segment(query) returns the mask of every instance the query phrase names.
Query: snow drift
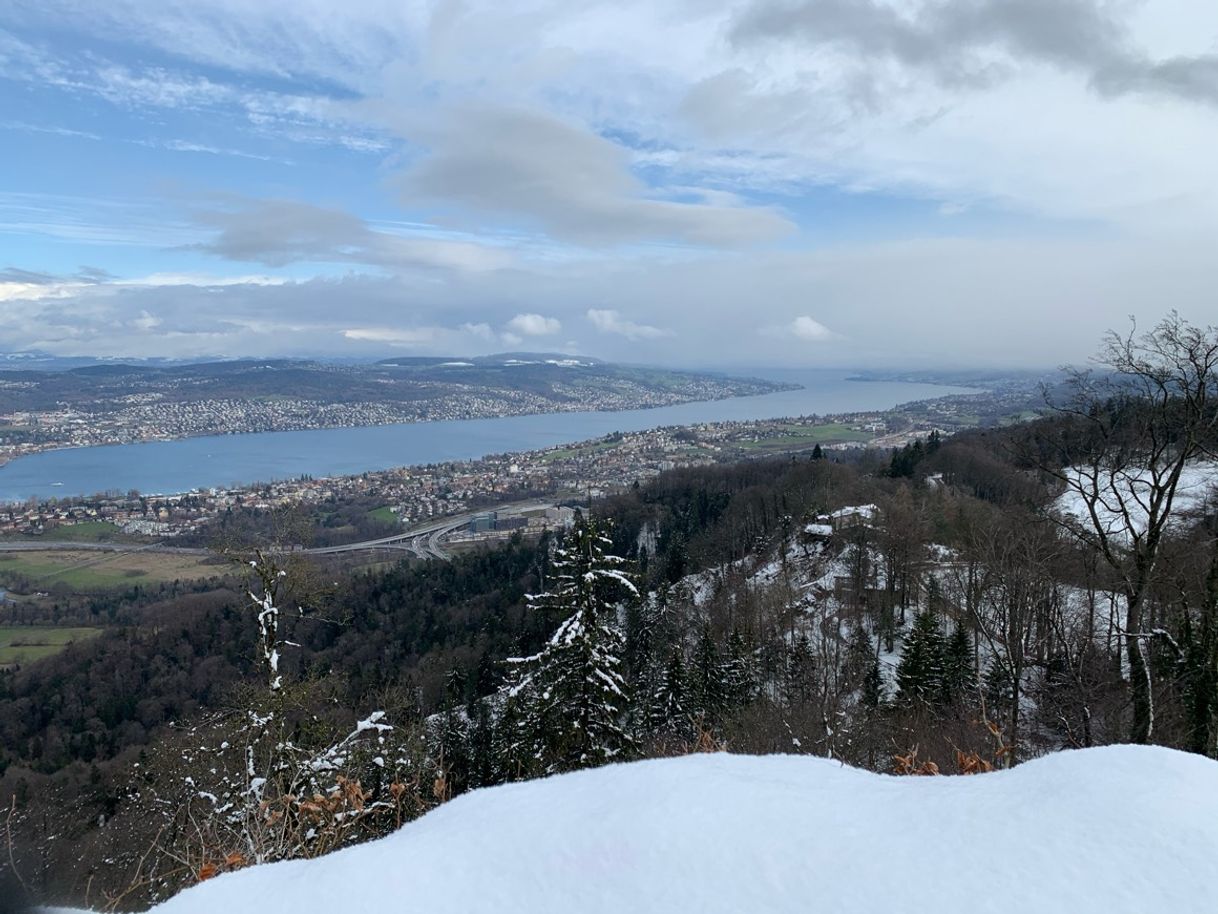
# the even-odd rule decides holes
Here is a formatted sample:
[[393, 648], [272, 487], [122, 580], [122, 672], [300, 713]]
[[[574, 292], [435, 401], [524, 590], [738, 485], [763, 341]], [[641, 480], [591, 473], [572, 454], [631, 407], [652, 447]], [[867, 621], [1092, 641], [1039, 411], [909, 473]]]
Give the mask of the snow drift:
[[967, 777], [896, 777], [877, 775], [811, 757], [704, 755], [620, 765], [471, 793], [450, 802], [387, 838], [312, 861], [285, 862], [241, 871], [195, 886], [154, 909], [157, 914], [338, 914], [342, 912], [457, 914], [632, 914], [636, 912], [1004, 912], [1213, 912], [1218, 882], [1218, 763], [1166, 749], [1123, 746], [1059, 753], [1003, 772]]

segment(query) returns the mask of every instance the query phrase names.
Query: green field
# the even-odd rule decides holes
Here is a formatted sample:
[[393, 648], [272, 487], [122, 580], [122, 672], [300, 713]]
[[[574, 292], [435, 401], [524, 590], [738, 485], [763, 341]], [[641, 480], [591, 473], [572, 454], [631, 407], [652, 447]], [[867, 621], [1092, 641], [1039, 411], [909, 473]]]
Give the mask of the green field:
[[541, 456], [541, 462], [546, 463], [578, 457], [585, 457], [617, 447], [622, 442], [618, 441], [603, 441], [580, 447], [562, 448], [547, 452]]
[[214, 563], [208, 556], [141, 552], [124, 553], [59, 550], [0, 553], [0, 584], [14, 588], [22, 582], [37, 590], [64, 589], [74, 592], [88, 592], [129, 586], [135, 583], [153, 583], [208, 577], [223, 573], [225, 568]]
[[387, 506], [383, 506], [372, 511], [368, 512], [368, 518], [388, 524], [396, 525], [400, 523], [398, 516]]
[[100, 633], [101, 629], [84, 627], [65, 627], [0, 625], [0, 666], [28, 663], [56, 654], [72, 643], [94, 637]]
[[867, 442], [875, 436], [868, 432], [856, 430], [845, 424], [827, 424], [812, 426], [790, 425], [781, 427], [778, 433], [753, 441], [741, 442], [741, 446], [750, 450], [784, 451], [810, 448], [819, 443], [844, 442]]
[[124, 533], [115, 525], [104, 521], [89, 521], [72, 525], [62, 525], [49, 530], [44, 535], [57, 541], [72, 542], [136, 542], [146, 538], [135, 537]]

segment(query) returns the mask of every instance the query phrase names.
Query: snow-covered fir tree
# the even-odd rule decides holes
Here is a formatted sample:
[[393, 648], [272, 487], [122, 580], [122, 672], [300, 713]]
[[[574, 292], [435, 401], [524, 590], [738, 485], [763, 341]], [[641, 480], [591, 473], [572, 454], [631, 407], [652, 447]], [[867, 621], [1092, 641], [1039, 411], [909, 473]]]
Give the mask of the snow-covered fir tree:
[[757, 671], [753, 652], [743, 635], [738, 629], [733, 629], [727, 640], [726, 649], [727, 657], [722, 666], [722, 675], [728, 706], [735, 707], [745, 704], [753, 699], [757, 681]]
[[937, 615], [929, 608], [917, 614], [910, 634], [906, 639], [903, 653], [897, 669], [898, 692], [901, 701], [935, 703], [940, 700], [943, 690], [943, 664], [944, 642]]
[[709, 626], [704, 626], [694, 649], [688, 679], [691, 711], [705, 722], [716, 722], [727, 707], [728, 701], [727, 689], [725, 684], [723, 667], [718, 646]]
[[512, 728], [504, 740], [507, 767], [515, 776], [566, 771], [601, 764], [623, 756], [633, 746], [626, 720], [630, 703], [623, 658], [625, 646], [620, 619], [622, 601], [639, 597], [627, 560], [606, 551], [611, 544], [593, 519], [577, 514], [575, 527], [555, 550], [551, 563], [552, 588], [529, 598], [532, 609], [565, 618], [540, 652], [533, 656], [510, 660], [514, 671], [505, 690], [505, 710], [501, 723]]
[[686, 675], [683, 653], [679, 646], [674, 646], [670, 651], [666, 662], [660, 673], [658, 684], [649, 698], [647, 727], [649, 731], [656, 734], [685, 736], [691, 728], [690, 714], [686, 706]]

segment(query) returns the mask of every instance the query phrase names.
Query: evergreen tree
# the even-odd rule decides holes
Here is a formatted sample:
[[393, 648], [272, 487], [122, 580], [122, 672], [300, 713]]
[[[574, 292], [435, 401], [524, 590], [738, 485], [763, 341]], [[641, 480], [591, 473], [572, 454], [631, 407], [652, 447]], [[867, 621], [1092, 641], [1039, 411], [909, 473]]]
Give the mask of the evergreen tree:
[[943, 670], [943, 700], [947, 703], [953, 703], [964, 699], [974, 687], [976, 679], [973, 648], [970, 635], [962, 624], [957, 623], [944, 647]]
[[708, 626], [703, 628], [693, 654], [689, 679], [691, 711], [710, 723], [716, 722], [726, 708], [728, 696], [723, 677], [723, 669], [717, 644]]
[[[1214, 749], [1212, 737], [1215, 713], [1218, 708], [1218, 635], [1213, 624], [1214, 611], [1203, 612], [1200, 625], [1194, 626], [1190, 613], [1184, 612], [1179, 640], [1182, 652], [1179, 662], [1181, 688], [1189, 750], [1198, 754], [1213, 755]], [[1210, 599], [1218, 605], [1218, 551], [1206, 583]]]
[[678, 529], [671, 532], [662, 548], [664, 563], [664, 580], [670, 584], [675, 584], [686, 575], [689, 564], [686, 536], [682, 530]]
[[876, 661], [876, 644], [860, 620], [856, 620], [853, 625], [846, 658], [846, 674], [850, 680], [857, 681], [866, 675]]
[[938, 701], [943, 692], [944, 654], [943, 638], [936, 614], [927, 609], [917, 615], [912, 630], [905, 641], [904, 649], [897, 671], [898, 695], [901, 700], [909, 702], [918, 701], [930, 703]]
[[815, 685], [815, 658], [810, 642], [805, 634], [800, 633], [787, 648], [783, 687], [783, 697], [789, 707], [803, 705], [812, 699]]
[[748, 703], [754, 696], [757, 684], [756, 666], [753, 653], [741, 632], [737, 629], [733, 629], [728, 638], [726, 646], [726, 658], [722, 666], [722, 678], [726, 707], [736, 707]]
[[467, 710], [467, 717], [471, 722], [468, 741], [469, 765], [469, 788], [474, 789], [499, 783], [502, 778], [494, 757], [494, 723], [488, 699], [473, 701]]
[[469, 718], [459, 705], [464, 689], [464, 678], [458, 670], [451, 670], [446, 679], [446, 696], [443, 710], [439, 716], [434, 733], [434, 742], [431, 752], [441, 766], [449, 795], [455, 795], [465, 791], [469, 786], [471, 763], [471, 746]]
[[685, 735], [689, 728], [689, 713], [686, 707], [686, 675], [682, 651], [675, 645], [670, 652], [660, 676], [657, 687], [650, 698], [648, 713], [648, 728], [652, 733]]
[[881, 707], [886, 698], [886, 690], [878, 657], [873, 659], [872, 665], [863, 679], [861, 699], [863, 705], [868, 711], [875, 712]]
[[539, 757], [540, 723], [535, 713], [536, 704], [530, 691], [524, 688], [513, 691], [522, 677], [517, 669], [497, 694], [490, 699], [497, 708], [491, 732], [492, 762], [496, 782], [519, 780], [543, 773]]
[[630, 690], [624, 674], [624, 638], [618, 619], [617, 599], [623, 594], [633, 598], [639, 595], [623, 559], [604, 551], [610, 543], [593, 521], [577, 514], [575, 527], [561, 547], [557, 548], [551, 565], [553, 589], [529, 598], [534, 610], [567, 616], [540, 652], [534, 656], [513, 660], [514, 674], [504, 693], [519, 734], [508, 754], [529, 770], [550, 773], [594, 766], [621, 756], [633, 746], [626, 724]]
[[1014, 697], [1014, 681], [1010, 668], [999, 657], [995, 656], [988, 665], [984, 679], [983, 687], [987, 701], [993, 708], [1006, 708], [1010, 707]]
[[823, 450], [820, 444], [818, 442], [814, 447], [810, 458], [815, 461], [824, 460], [824, 455]]
[[906, 477], [912, 477], [917, 466], [928, 453], [920, 438], [911, 443], [899, 449], [893, 448], [888, 475], [895, 478]]
[[641, 686], [646, 690], [646, 681], [653, 665], [653, 658], [656, 615], [655, 608], [649, 599], [645, 601], [632, 601], [625, 611], [625, 676], [633, 690]]

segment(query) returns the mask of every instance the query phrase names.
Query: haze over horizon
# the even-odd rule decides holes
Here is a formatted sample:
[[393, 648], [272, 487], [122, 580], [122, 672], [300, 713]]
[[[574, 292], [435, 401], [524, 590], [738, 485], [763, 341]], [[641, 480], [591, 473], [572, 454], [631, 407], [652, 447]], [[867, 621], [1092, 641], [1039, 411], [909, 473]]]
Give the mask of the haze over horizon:
[[1197, 0], [927, 0], [745, 0], [723, 3], [351, 3], [119, 0], [103, 5], [63, 0], [20, 6], [11, 0], [0, 5], [0, 349], [120, 357], [473, 355], [524, 349], [675, 366], [768, 364], [805, 367], [1046, 366], [1086, 359], [1105, 329], [1152, 323], [1173, 307], [1191, 321], [1212, 321], [1218, 200], [1218, 5]]

